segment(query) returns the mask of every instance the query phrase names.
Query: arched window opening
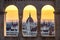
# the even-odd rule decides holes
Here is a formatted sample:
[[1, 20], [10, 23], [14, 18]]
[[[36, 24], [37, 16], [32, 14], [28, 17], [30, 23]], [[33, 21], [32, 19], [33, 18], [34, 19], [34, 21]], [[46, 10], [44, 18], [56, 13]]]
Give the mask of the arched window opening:
[[14, 36], [12, 37], [18, 36], [19, 30], [19, 21], [18, 12], [18, 8], [17, 7], [13, 5], [8, 5], [10, 6], [6, 7], [5, 12], [7, 12], [5, 16], [4, 14], [4, 36]]
[[53, 7], [50, 5], [46, 5], [42, 8], [41, 13], [41, 29], [40, 27], [41, 31], [41, 35], [44, 36], [55, 36], [55, 24], [54, 15], [54, 11], [55, 11]]
[[37, 33], [37, 12], [36, 8], [32, 5], [28, 5], [24, 8], [23, 12], [23, 16], [22, 23], [22, 33], [24, 37], [36, 37]]

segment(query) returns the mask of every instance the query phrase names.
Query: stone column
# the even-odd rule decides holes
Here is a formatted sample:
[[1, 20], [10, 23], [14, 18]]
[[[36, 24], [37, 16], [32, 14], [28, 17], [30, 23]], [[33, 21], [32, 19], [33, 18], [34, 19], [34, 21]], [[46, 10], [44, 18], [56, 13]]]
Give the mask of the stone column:
[[60, 40], [60, 0], [56, 0], [56, 4], [55, 9], [56, 7], [55, 18], [55, 33], [56, 31], [55, 35], [56, 34], [55, 38], [56, 36], [56, 40]]
[[38, 24], [37, 29], [38, 30], [37, 33], [38, 31], [37, 36], [38, 37], [37, 40], [43, 40], [41, 38], [41, 34], [40, 27], [41, 29], [40, 21], [41, 23], [40, 19], [41, 21], [41, 15], [40, 11], [38, 11], [37, 16], [38, 23], [37, 21]]
[[19, 8], [19, 36], [18, 40], [23, 40], [22, 35], [23, 37], [22, 32], [22, 23], [23, 13], [21, 9], [21, 12]]
[[4, 40], [4, 13], [6, 12], [0, 11], [0, 40]]
[[56, 11], [58, 12], [55, 12], [55, 36], [56, 40], [60, 40], [60, 11]]

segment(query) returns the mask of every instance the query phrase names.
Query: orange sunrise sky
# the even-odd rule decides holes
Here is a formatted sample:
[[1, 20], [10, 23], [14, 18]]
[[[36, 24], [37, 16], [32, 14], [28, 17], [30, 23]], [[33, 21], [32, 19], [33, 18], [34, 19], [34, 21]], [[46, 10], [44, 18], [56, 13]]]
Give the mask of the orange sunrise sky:
[[[24, 8], [23, 13], [23, 20], [22, 21], [24, 22], [28, 19], [29, 15], [30, 13], [31, 15], [31, 16], [35, 23], [37, 20], [37, 10], [34, 6], [30, 5], [28, 5]], [[49, 5], [44, 5], [46, 6], [42, 7], [41, 12], [41, 21], [45, 19], [49, 19], [47, 20], [51, 19], [49, 20], [54, 20], [54, 13], [53, 12], [55, 11], [53, 7]], [[6, 21], [15, 20], [19, 20], [18, 16], [19, 18], [18, 13], [18, 8], [16, 6], [12, 5], [11, 5], [7, 7], [5, 11], [7, 12], [6, 19]]]

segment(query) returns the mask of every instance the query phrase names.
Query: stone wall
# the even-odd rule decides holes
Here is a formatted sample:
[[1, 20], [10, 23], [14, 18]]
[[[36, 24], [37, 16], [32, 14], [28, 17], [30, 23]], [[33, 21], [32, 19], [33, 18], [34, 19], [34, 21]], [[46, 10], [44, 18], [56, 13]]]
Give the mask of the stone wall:
[[[5, 11], [6, 7], [9, 5], [16, 5], [19, 11], [18, 15], [19, 13], [19, 36], [17, 37], [4, 37], [4, 15], [7, 13], [4, 13], [0, 14], [0, 40], [55, 40], [55, 37], [41, 37], [39, 30], [40, 32], [40, 21], [39, 21], [41, 17], [41, 10], [44, 5], [52, 5], [54, 8], [54, 2], [50, 1], [23, 1], [15, 2], [11, 1], [13, 2], [9, 2], [5, 1], [7, 2], [3, 2], [3, 5], [1, 2], [2, 6], [1, 4], [2, 7], [0, 7], [1, 8], [3, 8], [0, 10], [4, 11]], [[37, 26], [38, 30], [38, 34], [37, 37], [23, 37], [22, 34], [22, 22], [23, 10], [26, 5], [32, 5], [36, 7], [37, 11], [38, 18], [37, 16], [38, 22], [37, 21], [38, 24], [38, 28]], [[4, 10], [2, 10], [2, 9], [3, 9]], [[57, 17], [57, 19], [58, 19], [58, 18]]]

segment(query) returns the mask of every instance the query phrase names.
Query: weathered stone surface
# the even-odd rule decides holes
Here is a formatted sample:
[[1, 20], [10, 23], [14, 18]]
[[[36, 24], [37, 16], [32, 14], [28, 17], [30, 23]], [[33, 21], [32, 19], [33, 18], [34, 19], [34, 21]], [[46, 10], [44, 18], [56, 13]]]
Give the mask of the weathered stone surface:
[[[38, 34], [37, 37], [24, 37], [22, 36], [22, 25], [21, 24], [22, 24], [22, 15], [23, 15], [23, 10], [26, 5], [32, 5], [35, 6], [37, 10], [37, 17], [38, 15], [41, 17], [41, 10], [44, 5], [48, 5], [49, 4], [49, 5], [52, 5], [54, 7], [55, 5], [54, 5], [54, 2], [51, 1], [13, 1], [12, 2], [10, 1], [10, 2], [9, 1], [6, 1], [5, 2], [4, 1], [1, 3], [1, 7], [0, 7], [2, 11], [5, 11], [6, 8], [8, 5], [15, 5], [18, 8], [19, 12], [18, 13], [19, 14], [19, 22], [20, 24], [19, 24], [19, 36], [18, 37], [4, 37], [4, 13], [2, 12], [2, 14], [0, 14], [0, 40], [55, 40], [55, 37], [41, 37], [41, 35], [40, 34], [39, 31], [41, 30], [39, 28], [40, 28], [40, 25], [39, 24], [40, 22], [39, 21], [40, 19], [38, 18], [38, 22], [37, 23], [38, 23]], [[56, 27], [57, 27], [56, 29], [59, 30], [59, 29], [57, 29], [60, 26], [60, 22], [59, 21], [58, 15], [56, 15], [57, 17], [56, 17], [56, 22], [57, 22]], [[56, 35], [58, 34], [58, 35], [60, 35], [59, 33], [59, 31], [57, 33]], [[20, 16], [21, 16], [21, 19]], [[40, 13], [38, 14], [38, 13]], [[40, 14], [40, 15], [39, 15]], [[59, 16], [60, 17], [60, 16]], [[58, 36], [57, 37], [58, 37]]]

